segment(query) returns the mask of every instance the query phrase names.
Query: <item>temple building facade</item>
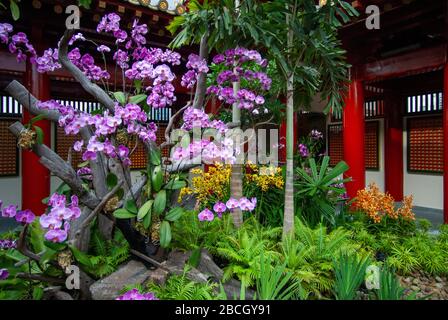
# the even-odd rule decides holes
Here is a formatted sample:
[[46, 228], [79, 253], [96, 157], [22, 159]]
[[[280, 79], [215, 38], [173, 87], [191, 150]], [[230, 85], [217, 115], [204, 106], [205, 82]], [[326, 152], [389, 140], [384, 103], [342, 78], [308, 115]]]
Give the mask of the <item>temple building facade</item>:
[[[350, 167], [347, 173], [353, 180], [347, 184], [348, 195], [355, 196], [357, 191], [374, 182], [384, 191], [390, 193], [398, 202], [406, 195], [413, 195], [415, 207], [448, 223], [448, 4], [446, 0], [423, 1], [415, 0], [358, 0], [351, 3], [362, 15], [341, 28], [339, 34], [350, 64], [350, 80], [342, 114], [322, 114], [324, 102], [316, 98], [309, 110], [297, 112], [295, 122], [295, 141], [315, 128], [325, 133], [326, 149], [333, 165], [344, 159]], [[38, 99], [56, 99], [85, 111], [93, 111], [99, 106], [63, 69], [41, 75], [31, 64], [17, 63], [15, 58], [2, 46], [0, 56], [0, 197], [6, 204], [15, 203], [38, 212], [46, 208], [40, 201], [59, 186], [59, 181], [51, 176], [33, 153], [17, 149], [17, 140], [8, 131], [9, 125], [18, 119], [28, 121], [31, 117], [3, 90], [12, 79], [22, 82]], [[166, 48], [172, 37], [165, 28], [174, 15], [181, 14], [186, 10], [183, 1], [108, 0], [92, 2], [92, 10], [83, 12], [80, 31], [90, 38], [113, 44], [112, 40], [96, 33], [95, 26], [103, 14], [114, 11], [120, 14], [124, 21], [131, 24], [135, 17], [148, 24], [150, 31], [148, 46]], [[67, 16], [63, 9], [68, 1], [48, 0], [32, 0], [23, 5], [23, 16], [15, 25], [17, 30], [26, 32], [37, 49], [41, 50], [57, 43]], [[69, 147], [77, 137], [66, 136], [63, 131], [44, 120], [39, 122], [45, 134], [45, 142], [65, 159], [69, 156]], [[173, 107], [154, 112], [149, 116], [158, 123], [161, 137], [169, 118], [189, 100], [188, 92], [178, 84], [176, 88], [177, 100]], [[143, 146], [139, 146], [131, 159], [135, 174], [147, 165]], [[365, 10], [370, 4], [380, 9], [379, 29], [366, 27], [370, 16]], [[199, 49], [194, 47], [178, 50], [184, 56]], [[12, 20], [5, 11], [0, 17], [3, 22]], [[81, 162], [79, 155], [71, 154], [73, 164]], [[280, 127], [280, 142], [285, 131], [283, 123]], [[164, 150], [166, 156], [169, 150]]]

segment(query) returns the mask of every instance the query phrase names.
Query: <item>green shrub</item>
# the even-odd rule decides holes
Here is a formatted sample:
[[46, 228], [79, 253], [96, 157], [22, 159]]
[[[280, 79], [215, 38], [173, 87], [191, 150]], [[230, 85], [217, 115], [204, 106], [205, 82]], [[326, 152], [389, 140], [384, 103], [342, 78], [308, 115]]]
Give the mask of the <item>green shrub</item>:
[[334, 261], [335, 278], [334, 292], [337, 300], [352, 300], [355, 298], [357, 291], [365, 279], [366, 270], [371, 261], [369, 257], [367, 256], [360, 257], [355, 254], [349, 255], [345, 254], [341, 254], [339, 260]]
[[216, 284], [208, 282], [203, 283], [199, 283], [192, 281], [187, 278], [187, 274], [190, 268], [186, 267], [182, 275], [173, 275], [168, 278], [165, 284], [160, 285], [150, 282], [146, 285], [146, 291], [153, 292], [158, 299], [165, 300], [212, 300], [216, 299], [216, 294], [215, 290], [218, 286]]

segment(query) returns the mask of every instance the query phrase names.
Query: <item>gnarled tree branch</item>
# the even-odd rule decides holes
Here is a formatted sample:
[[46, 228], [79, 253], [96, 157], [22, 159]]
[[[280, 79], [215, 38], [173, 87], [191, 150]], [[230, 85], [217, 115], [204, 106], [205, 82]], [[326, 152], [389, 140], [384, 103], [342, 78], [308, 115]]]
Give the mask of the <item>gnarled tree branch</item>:
[[75, 79], [79, 82], [84, 89], [94, 97], [99, 102], [105, 106], [108, 110], [114, 111], [115, 104], [111, 97], [103, 90], [97, 85], [89, 80], [80, 69], [73, 64], [68, 57], [68, 44], [71, 38], [77, 30], [66, 30], [60, 42], [59, 47], [58, 55], [60, 64], [72, 74]]
[[[32, 150], [36, 155], [40, 157], [40, 162], [54, 174], [60, 178], [63, 181], [69, 185], [73, 192], [78, 196], [81, 203], [92, 209], [101, 201], [90, 192], [89, 192], [83, 187], [81, 178], [76, 173], [73, 168], [69, 165], [56, 153], [44, 144], [39, 144], [35, 143], [32, 148]], [[21, 133], [25, 128], [20, 122], [16, 122], [10, 126], [9, 129], [13, 134], [14, 136], [19, 137]]]
[[[193, 104], [194, 108], [200, 108], [203, 106], [206, 92], [206, 74], [202, 72], [201, 71], [198, 76], [195, 94], [194, 100]], [[200, 49], [199, 55], [201, 59], [203, 59], [207, 60], [208, 56], [208, 32], [205, 32], [201, 38], [200, 45]]]

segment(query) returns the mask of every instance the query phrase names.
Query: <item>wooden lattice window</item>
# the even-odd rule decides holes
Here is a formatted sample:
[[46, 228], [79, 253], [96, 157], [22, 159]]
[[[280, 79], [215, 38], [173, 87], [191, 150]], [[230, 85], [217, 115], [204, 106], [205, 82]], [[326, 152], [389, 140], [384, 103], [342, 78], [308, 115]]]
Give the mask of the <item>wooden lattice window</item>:
[[443, 173], [443, 126], [442, 117], [429, 117], [409, 118], [407, 122], [408, 152], [407, 170], [410, 172], [429, 173]]
[[334, 125], [328, 125], [328, 154], [330, 157], [330, 165], [333, 166], [343, 160], [343, 128], [341, 124]]
[[365, 123], [365, 165], [366, 169], [373, 170], [379, 170], [379, 121], [369, 121]]
[[8, 129], [10, 125], [20, 119], [0, 119], [0, 176], [17, 176], [19, 173], [19, 153], [17, 145], [17, 140], [12, 133]]
[[77, 141], [82, 140], [81, 134], [73, 135], [69, 135], [65, 133], [64, 129], [56, 125], [55, 124], [56, 129], [55, 140], [55, 151], [62, 159], [67, 160], [68, 158], [68, 153], [71, 147], [72, 148], [71, 157], [71, 165], [76, 169], [78, 165], [83, 162], [82, 157], [82, 152], [77, 152], [73, 150], [73, 144]]
[[[131, 160], [131, 169], [142, 169], [146, 168], [147, 161], [147, 157], [145, 148], [143, 144], [139, 141], [137, 146], [130, 158]], [[164, 135], [166, 127], [159, 124], [158, 129], [156, 133], [156, 144], [159, 145], [165, 140]], [[169, 157], [169, 149], [165, 147], [162, 151], [162, 157]], [[135, 141], [129, 147], [131, 151], [135, 145]]]
[[[378, 121], [369, 121], [365, 123], [365, 168], [369, 170], [379, 170], [379, 125]], [[342, 124], [334, 124], [328, 126], [328, 154], [330, 157], [330, 165], [334, 166], [344, 158], [343, 133], [343, 128]]]

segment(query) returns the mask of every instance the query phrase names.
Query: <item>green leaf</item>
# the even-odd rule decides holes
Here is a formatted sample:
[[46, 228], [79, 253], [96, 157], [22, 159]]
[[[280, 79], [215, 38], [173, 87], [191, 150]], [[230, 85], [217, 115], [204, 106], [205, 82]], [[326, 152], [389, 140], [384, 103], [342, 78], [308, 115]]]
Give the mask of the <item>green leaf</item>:
[[173, 222], [176, 221], [183, 215], [184, 211], [185, 210], [181, 207], [175, 207], [171, 209], [165, 217], [165, 221], [166, 220]]
[[152, 222], [152, 216], [151, 212], [148, 212], [148, 214], [146, 214], [143, 220], [143, 222], [144, 228], [149, 229], [150, 226]]
[[147, 214], [151, 214], [152, 207], [154, 200], [149, 200], [143, 204], [138, 211], [137, 219], [140, 220], [142, 220]]
[[153, 209], [155, 214], [159, 215], [160, 214], [165, 210], [166, 206], [166, 190], [160, 190], [157, 194], [154, 201], [154, 207]]
[[90, 9], [91, 1], [93, 0], [79, 0], [79, 4], [80, 6], [85, 8], [86, 9]]
[[142, 80], [135, 80], [134, 82], [134, 86], [136, 90], [137, 93], [141, 92], [142, 82]]
[[20, 10], [15, 0], [10, 0], [10, 8], [11, 14], [14, 20], [17, 21], [20, 17]]
[[46, 263], [48, 261], [53, 260], [57, 252], [58, 251], [53, 250], [49, 248], [50, 249], [47, 249], [41, 257], [40, 260], [41, 263]]
[[45, 245], [44, 232], [38, 221], [36, 219], [29, 227], [30, 241], [32, 248], [34, 252], [41, 252], [45, 250]]
[[39, 127], [37, 126], [33, 126], [34, 131], [35, 131], [37, 136], [36, 141], [39, 145], [43, 144], [44, 140], [44, 134], [43, 130]]
[[69, 246], [69, 247], [73, 254], [77, 262], [78, 262], [88, 267], [93, 267], [93, 266], [90, 259], [87, 254], [81, 251], [74, 246], [72, 245]]
[[160, 165], [157, 165], [153, 170], [151, 177], [152, 187], [155, 192], [157, 192], [161, 189], [163, 181], [163, 174], [162, 169]]
[[118, 92], [114, 92], [113, 94], [115, 98], [121, 105], [125, 105], [126, 103], [126, 97], [124, 93], [120, 91]]
[[49, 241], [45, 240], [47, 241], [44, 241], [45, 246], [51, 249], [56, 251], [60, 251], [64, 250], [67, 246], [67, 244], [65, 243], [57, 243]]
[[80, 163], [79, 163], [77, 167], [80, 168], [85, 167], [89, 165], [89, 161], [85, 161]]
[[33, 300], [41, 300], [43, 296], [44, 292], [43, 288], [39, 286], [35, 286], [33, 289], [33, 293], [32, 294]]
[[145, 94], [140, 94], [133, 96], [129, 98], [129, 102], [134, 104], [138, 104], [145, 100], [147, 97], [147, 95]]
[[158, 148], [150, 148], [149, 155], [149, 157], [151, 164], [155, 166], [159, 166], [161, 163], [161, 150]]
[[186, 182], [182, 180], [174, 179], [172, 179], [166, 184], [164, 188], [167, 189], [171, 190], [175, 190], [180, 189], [186, 186]]
[[160, 245], [165, 248], [170, 244], [171, 240], [171, 227], [169, 222], [164, 220], [161, 224], [160, 231]]
[[109, 173], [107, 176], [106, 180], [106, 184], [109, 189], [111, 189], [117, 185], [118, 181], [118, 180], [117, 176], [113, 173]]
[[30, 124], [33, 125], [35, 122], [45, 119], [45, 115], [44, 114], [40, 114], [34, 117], [30, 120]]
[[201, 247], [198, 247], [192, 251], [191, 255], [188, 260], [188, 264], [195, 268], [199, 265], [201, 258]]
[[118, 196], [119, 200], [122, 200], [124, 196], [124, 190], [125, 189], [121, 188], [117, 191], [116, 195]]
[[138, 212], [138, 210], [135, 201], [132, 199], [128, 200], [127, 200], [124, 207], [126, 210], [136, 215]]
[[114, 216], [115, 217], [119, 219], [127, 219], [136, 217], [136, 214], [130, 212], [125, 209], [121, 208], [116, 210], [115, 210], [113, 214]]

